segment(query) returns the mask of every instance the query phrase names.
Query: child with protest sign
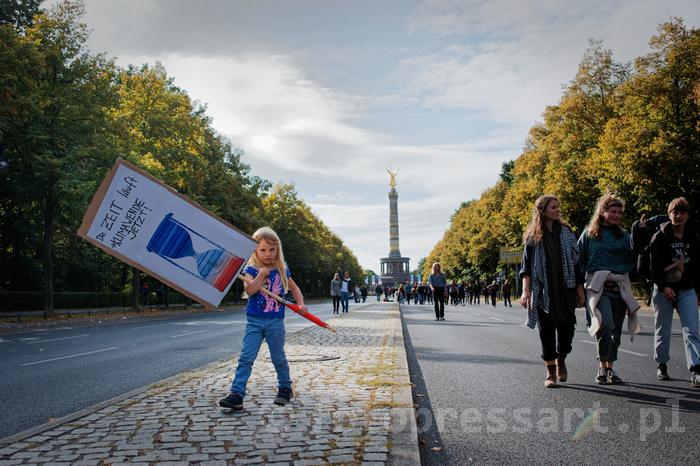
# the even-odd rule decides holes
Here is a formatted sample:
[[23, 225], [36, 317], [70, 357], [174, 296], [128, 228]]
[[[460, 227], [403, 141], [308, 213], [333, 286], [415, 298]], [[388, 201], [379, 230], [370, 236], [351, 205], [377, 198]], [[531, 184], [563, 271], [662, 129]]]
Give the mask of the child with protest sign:
[[243, 401], [247, 382], [251, 374], [253, 365], [263, 340], [267, 341], [271, 358], [277, 373], [278, 381], [278, 394], [273, 403], [280, 405], [288, 403], [293, 397], [292, 384], [289, 367], [284, 349], [285, 339], [284, 313], [285, 305], [261, 292], [263, 288], [283, 297], [290, 290], [296, 302], [300, 305], [303, 312], [306, 312], [303, 295], [293, 280], [285, 263], [281, 242], [277, 234], [270, 227], [262, 227], [252, 235], [258, 244], [243, 272], [246, 279], [245, 290], [248, 296], [247, 313], [247, 322], [240, 355], [234, 378], [231, 385], [229, 395], [218, 402], [221, 407], [236, 410], [243, 410]]

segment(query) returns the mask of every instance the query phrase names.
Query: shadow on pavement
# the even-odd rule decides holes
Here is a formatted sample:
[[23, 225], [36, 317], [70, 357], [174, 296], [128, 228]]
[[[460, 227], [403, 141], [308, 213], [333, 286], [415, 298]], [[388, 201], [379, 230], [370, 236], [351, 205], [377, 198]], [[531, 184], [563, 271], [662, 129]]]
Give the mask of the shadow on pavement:
[[477, 364], [497, 364], [501, 363], [510, 364], [525, 364], [540, 367], [540, 364], [530, 359], [519, 359], [507, 357], [484, 354], [468, 354], [445, 352], [438, 350], [419, 347], [414, 349], [421, 358], [436, 361], [452, 361]]
[[[614, 386], [599, 385], [601, 386], [572, 384], [561, 385], [560, 387], [594, 393], [607, 395], [624, 398], [631, 402], [665, 408], [670, 410], [674, 407], [668, 403], [669, 397], [657, 395], [630, 390], [624, 388], [639, 387], [649, 389], [659, 389], [656, 385], [640, 384], [625, 384]], [[680, 412], [700, 412], [700, 399], [693, 401], [685, 399], [680, 399], [677, 406]], [[681, 392], [675, 394], [688, 397], [688, 393]], [[697, 393], [695, 396], [691, 395], [696, 399]]]

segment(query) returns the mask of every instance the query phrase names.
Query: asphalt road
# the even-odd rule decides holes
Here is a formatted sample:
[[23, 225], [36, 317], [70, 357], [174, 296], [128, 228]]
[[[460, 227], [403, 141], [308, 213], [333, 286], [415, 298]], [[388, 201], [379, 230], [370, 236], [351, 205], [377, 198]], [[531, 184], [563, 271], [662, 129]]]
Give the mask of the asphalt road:
[[[245, 311], [220, 311], [156, 319], [138, 319], [123, 323], [106, 323], [99, 325], [80, 325], [0, 335], [0, 375], [0, 439], [47, 422], [52, 418], [64, 416], [135, 389], [227, 357], [233, 358], [240, 350], [245, 324]], [[287, 310], [286, 323], [287, 332], [291, 333], [314, 324]], [[310, 311], [323, 319], [332, 315], [332, 305], [328, 303], [309, 305]], [[221, 387], [223, 397], [229, 387]], [[350, 312], [359, 304], [351, 303]]]
[[641, 316], [645, 331], [632, 342], [625, 332], [615, 370], [625, 383], [621, 385], [595, 385], [594, 380], [596, 370], [595, 347], [585, 328], [585, 317], [580, 312], [572, 352], [567, 360], [569, 381], [554, 389], [544, 389], [545, 367], [540, 358], [541, 353], [537, 331], [523, 326], [527, 312], [519, 306], [507, 309], [499, 302], [497, 308], [484, 306], [446, 307], [445, 322], [435, 322], [432, 306], [403, 305], [404, 334], [417, 412], [423, 465], [502, 464], [698, 464], [700, 456], [700, 390], [690, 387], [679, 323], [675, 318], [669, 370], [672, 382], [656, 381], [653, 357], [653, 316]]

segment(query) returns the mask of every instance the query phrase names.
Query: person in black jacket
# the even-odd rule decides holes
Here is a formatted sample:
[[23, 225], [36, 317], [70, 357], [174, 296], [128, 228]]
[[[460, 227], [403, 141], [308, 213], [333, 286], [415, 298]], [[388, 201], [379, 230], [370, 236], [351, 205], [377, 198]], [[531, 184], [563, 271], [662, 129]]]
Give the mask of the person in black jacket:
[[698, 312], [700, 289], [700, 240], [695, 232], [686, 227], [690, 214], [690, 206], [685, 198], [681, 197], [670, 201], [668, 208], [670, 222], [664, 224], [651, 240], [651, 268], [654, 285], [652, 299], [655, 315], [655, 361], [657, 365], [657, 379], [662, 380], [670, 380], [667, 370], [667, 363], [670, 358], [669, 352], [674, 307], [678, 313], [682, 326], [687, 365], [691, 373], [691, 383], [693, 387], [700, 388], [700, 342]]

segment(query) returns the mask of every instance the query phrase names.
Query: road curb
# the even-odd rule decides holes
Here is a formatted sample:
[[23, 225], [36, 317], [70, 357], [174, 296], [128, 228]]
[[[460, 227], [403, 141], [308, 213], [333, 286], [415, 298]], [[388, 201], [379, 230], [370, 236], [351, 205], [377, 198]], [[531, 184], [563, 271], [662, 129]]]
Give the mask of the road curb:
[[418, 436], [417, 424], [413, 402], [411, 384], [402, 325], [402, 318], [400, 306], [398, 306], [399, 318], [394, 329], [395, 347], [397, 351], [397, 364], [399, 384], [398, 389], [393, 398], [394, 407], [392, 408], [391, 421], [390, 447], [386, 465], [392, 466], [417, 465], [421, 464]]

